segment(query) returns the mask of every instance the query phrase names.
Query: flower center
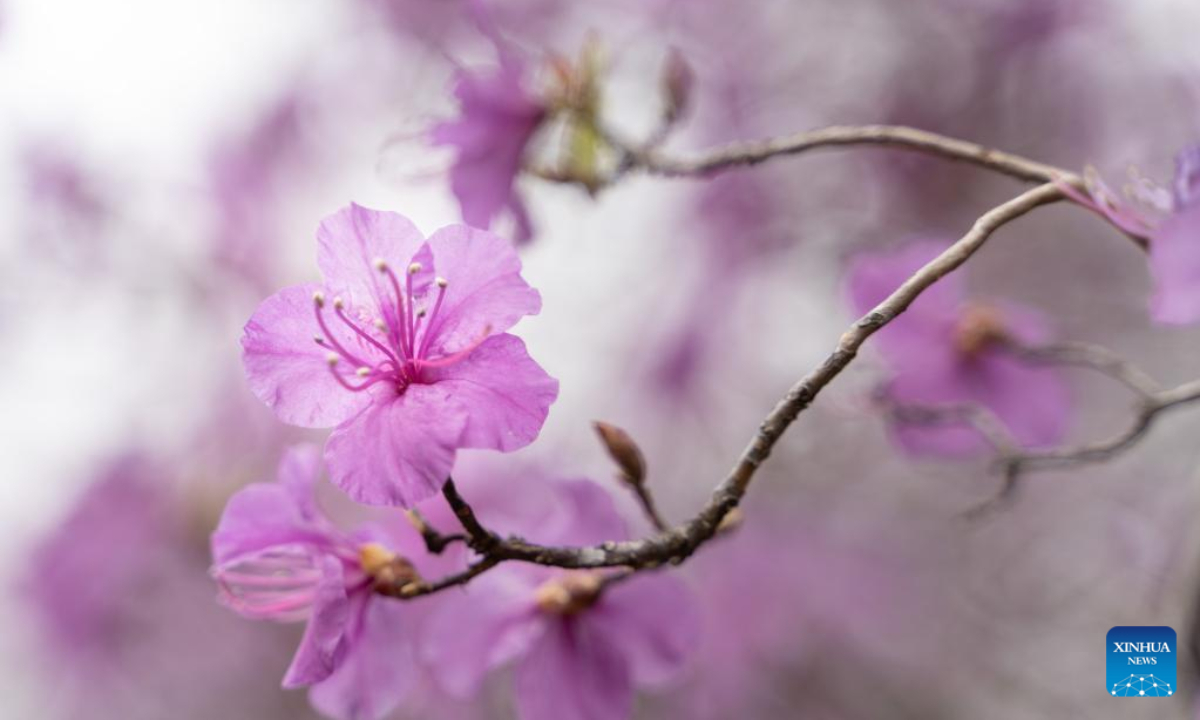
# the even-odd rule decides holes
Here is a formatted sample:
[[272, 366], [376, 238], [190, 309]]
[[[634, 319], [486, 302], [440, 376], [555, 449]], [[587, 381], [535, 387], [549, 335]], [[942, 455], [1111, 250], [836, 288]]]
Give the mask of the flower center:
[[[463, 350], [431, 358], [431, 344], [437, 328], [436, 324], [449, 282], [440, 276], [433, 281], [438, 289], [431, 310], [418, 303], [419, 296], [414, 290], [414, 277], [424, 269], [420, 262], [411, 262], [402, 282], [384, 260], [376, 259], [373, 266], [387, 278], [394, 297], [385, 299], [380, 318], [365, 322], [369, 313], [359, 312], [360, 318], [351, 317], [342, 298], [333, 298], [332, 311], [338, 321], [354, 334], [360, 348], [351, 349], [333, 333], [326, 319], [327, 303], [323, 292], [314, 293], [314, 312], [322, 334], [314, 338], [318, 345], [328, 350], [327, 360], [332, 374], [339, 384], [353, 392], [362, 392], [381, 382], [390, 382], [400, 394], [411, 384], [427, 382], [423, 372], [427, 369], [450, 366], [464, 359], [486, 339], [488, 332]], [[364, 359], [363, 355], [377, 358], [373, 361]]]
[[218, 584], [221, 602], [240, 614], [251, 619], [267, 619], [282, 622], [300, 621], [308, 617], [321, 576], [312, 556], [303, 550], [282, 549], [270, 551], [227, 568], [216, 569], [213, 574]]
[[1010, 338], [1003, 316], [999, 311], [990, 306], [972, 304], [965, 308], [959, 318], [954, 331], [954, 343], [959, 352], [968, 358], [972, 358], [988, 348], [1007, 342]]
[[565, 574], [547, 581], [535, 590], [535, 598], [538, 608], [544, 613], [558, 615], [574, 615], [592, 606], [599, 597], [602, 586], [601, 576], [592, 572], [575, 572]]

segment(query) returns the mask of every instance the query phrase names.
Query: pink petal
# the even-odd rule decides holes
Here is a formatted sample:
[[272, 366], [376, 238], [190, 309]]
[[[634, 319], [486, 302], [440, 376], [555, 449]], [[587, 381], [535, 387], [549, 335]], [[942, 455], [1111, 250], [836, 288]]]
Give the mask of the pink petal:
[[431, 347], [435, 354], [446, 354], [466, 348], [485, 335], [503, 333], [526, 315], [537, 314], [541, 308], [541, 297], [520, 277], [521, 263], [511, 244], [506, 240], [490, 232], [459, 225], [442, 228], [429, 238], [438, 274], [449, 281], [442, 307], [431, 329], [433, 333]]
[[468, 413], [460, 447], [491, 449], [507, 452], [526, 446], [536, 438], [558, 393], [558, 382], [552, 378], [529, 356], [523, 341], [513, 335], [503, 334], [489, 338], [465, 359], [451, 366], [429, 371], [434, 385], [464, 407]]
[[535, 606], [536, 581], [531, 583], [532, 574], [497, 571], [477, 579], [461, 592], [446, 594], [426, 624], [421, 646], [421, 657], [434, 673], [443, 689], [454, 696], [464, 698], [477, 694], [488, 671], [526, 652], [545, 628]]
[[586, 622], [595, 623], [604, 636], [611, 639], [631, 664], [633, 678], [640, 684], [661, 684], [676, 678], [684, 667], [690, 653], [697, 645], [700, 634], [699, 611], [694, 598], [684, 582], [674, 575], [659, 572], [641, 575], [619, 584], [603, 595], [597, 605], [588, 612]]
[[340, 561], [331, 556], [323, 556], [322, 561], [322, 579], [316, 590], [316, 597], [304, 635], [282, 683], [285, 689], [308, 685], [323, 680], [334, 671], [337, 655], [342, 643], [350, 614], [350, 603], [346, 593], [342, 566]]
[[307, 516], [305, 510], [288, 490], [279, 485], [256, 483], [239, 490], [227, 503], [211, 542], [214, 562], [218, 567], [235, 563], [250, 556], [275, 547], [303, 545], [322, 548], [329, 544], [329, 536], [314, 526]]
[[550, 544], [579, 545], [598, 544], [607, 541], [621, 541], [629, 538], [627, 524], [617, 509], [611, 494], [604, 488], [591, 480], [566, 480], [553, 483], [555, 504], [554, 511], [536, 528], [529, 528], [524, 531]]
[[518, 667], [516, 678], [516, 697], [519, 716], [524, 720], [627, 720], [631, 710], [632, 692], [629, 667], [616, 646], [613, 638], [606, 637], [582, 615], [575, 618], [559, 618], [553, 620], [545, 633]]
[[411, 385], [400, 396], [389, 388], [381, 388], [365, 411], [336, 428], [327, 441], [325, 455], [331, 481], [358, 502], [373, 505], [396, 505], [408, 507], [437, 493], [451, 471], [457, 448], [461, 446], [468, 415], [452, 390], [440, 383], [435, 385]]
[[375, 268], [375, 259], [384, 259], [402, 281], [409, 265], [425, 241], [423, 234], [406, 217], [394, 212], [372, 210], [353, 203], [322, 221], [317, 232], [318, 246], [317, 262], [326, 283], [334, 292], [346, 295], [345, 299], [356, 304], [377, 308], [394, 305], [396, 300], [387, 277]]
[[[1058, 371], [1022, 362], [1001, 352], [990, 352], [972, 360], [940, 360], [932, 362], [920, 371], [914, 369], [897, 376], [889, 385], [889, 393], [897, 402], [931, 405], [974, 403], [989, 409], [1005, 426], [1010, 434], [1024, 447], [1032, 448], [1049, 446], [1058, 443], [1064, 435], [1069, 421], [1070, 399], [1068, 390]], [[911, 453], [963, 457], [986, 451], [990, 447], [982, 436], [969, 425], [926, 425], [901, 423], [895, 429], [897, 440]]]
[[251, 391], [270, 407], [283, 422], [304, 427], [328, 427], [339, 423], [358, 412], [369, 400], [364, 394], [349, 392], [335, 381], [327, 363], [328, 350], [322, 348], [313, 339], [322, 333], [315, 319], [313, 294], [321, 289], [315, 284], [287, 287], [263, 301], [244, 328], [242, 339], [243, 362]]
[[391, 713], [412, 690], [417, 673], [411, 636], [411, 627], [404, 603], [368, 597], [363, 623], [334, 672], [310, 690], [309, 697], [314, 707], [327, 716], [341, 720], [380, 720]]
[[1151, 301], [1151, 315], [1156, 322], [1170, 324], [1188, 324], [1200, 321], [1200, 204], [1180, 211], [1168, 218], [1153, 236], [1150, 245], [1150, 267], [1155, 283], [1155, 291]]
[[306, 519], [315, 520], [321, 517], [315, 502], [315, 488], [322, 471], [322, 454], [319, 446], [306, 443], [288, 447], [284, 452], [279, 463], [277, 473], [277, 483], [289, 493], [301, 513]]

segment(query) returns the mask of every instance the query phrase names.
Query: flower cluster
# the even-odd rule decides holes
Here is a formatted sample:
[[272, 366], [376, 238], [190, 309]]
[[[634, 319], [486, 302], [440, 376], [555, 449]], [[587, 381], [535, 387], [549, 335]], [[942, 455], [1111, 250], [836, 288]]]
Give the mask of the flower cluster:
[[[506, 566], [474, 582], [462, 593], [434, 599], [435, 605], [397, 602], [376, 592], [379, 585], [397, 589], [421, 581], [411, 559], [425, 554], [414, 531], [403, 533], [378, 524], [343, 532], [320, 511], [312, 494], [321, 469], [318, 449], [300, 445], [285, 452], [276, 483], [250, 485], [232, 497], [212, 538], [213, 570], [223, 604], [248, 619], [307, 623], [304, 635], [283, 680], [284, 687], [310, 686], [313, 705], [333, 717], [354, 720], [382, 718], [408, 698], [425, 668], [450, 695], [466, 697], [476, 694], [488, 669], [517, 660], [517, 705], [524, 720], [579, 717], [615, 720], [628, 716], [634, 685], [657, 685], [677, 676], [696, 637], [697, 617], [687, 587], [666, 573], [627, 578], [618, 573], [571, 572], [531, 566]], [[553, 542], [596, 542], [625, 536], [624, 524], [606, 492], [586, 480], [549, 483], [551, 503], [534, 524], [514, 524]]]

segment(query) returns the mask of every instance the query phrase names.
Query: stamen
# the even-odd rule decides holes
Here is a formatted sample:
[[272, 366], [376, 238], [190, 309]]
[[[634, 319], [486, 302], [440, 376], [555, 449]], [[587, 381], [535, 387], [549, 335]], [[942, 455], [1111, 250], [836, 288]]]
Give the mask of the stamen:
[[[385, 262], [379, 270], [386, 275], [396, 297], [397, 305], [397, 321], [403, 325], [405, 316], [405, 309], [404, 294], [401, 290], [398, 278]], [[392, 340], [398, 345], [401, 357], [407, 358], [412, 355], [411, 348], [408, 344], [402, 327], [394, 328], [395, 332]]]
[[418, 360], [416, 361], [419, 368], [433, 368], [446, 367], [454, 364], [464, 359], [473, 352], [490, 337], [490, 332], [491, 328], [489, 324], [485, 329], [483, 334], [475, 341], [465, 348], [450, 355], [440, 357], [433, 360]]
[[[399, 364], [398, 360], [390, 349], [371, 336], [360, 328], [352, 320], [348, 318], [344, 312], [344, 307], [340, 298], [336, 298], [334, 302], [335, 313], [346, 325], [360, 337], [379, 350], [389, 359]], [[357, 363], [360, 365], [366, 365], [366, 363]]]
[[372, 368], [366, 367], [365, 366], [357, 369], [355, 374], [360, 377], [365, 377], [372, 373]]
[[408, 275], [414, 275], [420, 272], [423, 268], [422, 264], [418, 262], [414, 262], [409, 265], [408, 270]]
[[[322, 310], [325, 303], [325, 297], [323, 293], [318, 292], [314, 294], [315, 315], [317, 322], [324, 335], [325, 340], [333, 350], [350, 362], [356, 365], [364, 365], [368, 364], [357, 357], [338, 342], [335, 336], [329, 328], [324, 319]], [[326, 343], [319, 342], [323, 347]]]
[[335, 353], [329, 353], [326, 358], [326, 361], [331, 368], [335, 367], [338, 363], [340, 359], [339, 355]]
[[438, 288], [438, 294], [418, 350], [416, 354], [419, 357], [423, 357], [428, 350], [433, 334], [434, 322], [442, 305], [448, 283], [445, 278], [439, 277], [435, 281]]

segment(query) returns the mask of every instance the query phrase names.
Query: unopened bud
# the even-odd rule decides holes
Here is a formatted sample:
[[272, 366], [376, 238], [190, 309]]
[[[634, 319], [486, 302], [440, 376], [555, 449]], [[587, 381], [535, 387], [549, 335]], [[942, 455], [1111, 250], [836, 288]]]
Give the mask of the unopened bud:
[[645, 459], [639, 447], [626, 431], [614, 425], [600, 421], [594, 421], [593, 426], [609, 454], [619, 467], [624, 481], [631, 485], [638, 486], [642, 485], [645, 479], [647, 469]]
[[377, 585], [391, 587], [402, 588], [418, 580], [419, 576], [410, 562], [402, 556], [392, 552], [378, 543], [366, 543], [359, 548], [359, 563], [364, 573], [373, 578]]
[[672, 47], [665, 58], [662, 70], [662, 89], [665, 104], [664, 109], [665, 121], [670, 124], [675, 122], [687, 112], [691, 102], [691, 95], [695, 80], [694, 72], [680, 51]]

